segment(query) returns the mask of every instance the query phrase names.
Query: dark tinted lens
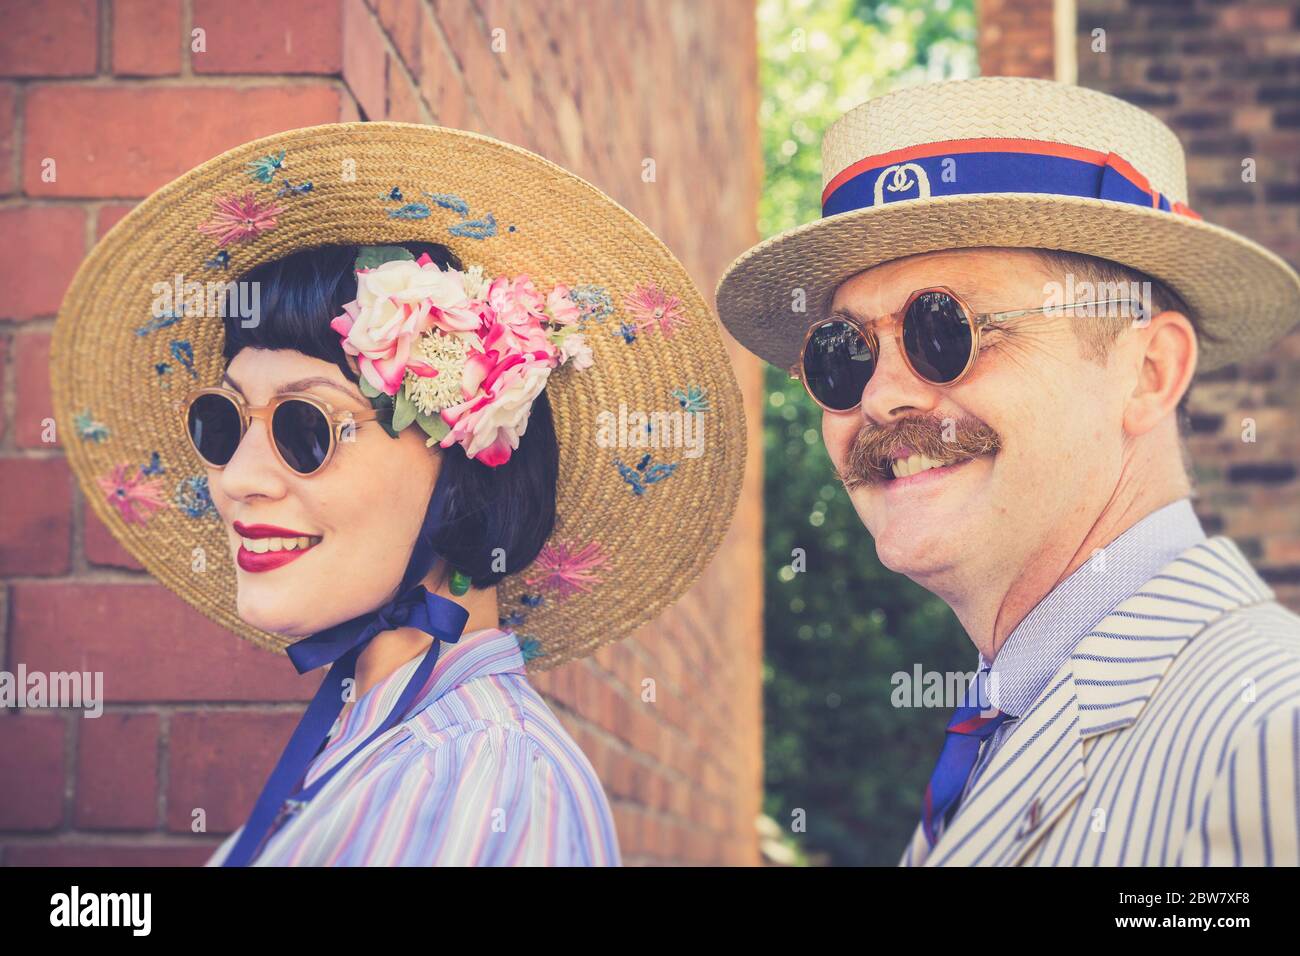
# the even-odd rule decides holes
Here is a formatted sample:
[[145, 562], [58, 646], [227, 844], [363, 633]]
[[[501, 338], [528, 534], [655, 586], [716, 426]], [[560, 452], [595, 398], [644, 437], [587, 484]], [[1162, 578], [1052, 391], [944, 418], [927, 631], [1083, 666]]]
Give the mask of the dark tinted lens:
[[909, 358], [918, 374], [934, 383], [946, 383], [955, 380], [965, 368], [970, 358], [972, 331], [961, 306], [952, 296], [942, 292], [929, 292], [921, 295], [910, 306], [904, 319], [903, 342]]
[[199, 454], [209, 464], [219, 467], [226, 466], [233, 456], [241, 438], [241, 426], [239, 413], [235, 403], [225, 396], [215, 394], [205, 394], [199, 396], [190, 406], [188, 412], [188, 425], [190, 436]]
[[272, 420], [272, 433], [278, 449], [288, 466], [301, 474], [309, 474], [320, 468], [324, 461], [330, 445], [331, 425], [321, 410], [307, 402], [290, 398], [277, 407]]
[[863, 390], [875, 369], [875, 357], [861, 333], [851, 324], [841, 321], [832, 321], [816, 327], [809, 339], [803, 355], [803, 375], [810, 392], [826, 407], [838, 410], [852, 409], [860, 402]]

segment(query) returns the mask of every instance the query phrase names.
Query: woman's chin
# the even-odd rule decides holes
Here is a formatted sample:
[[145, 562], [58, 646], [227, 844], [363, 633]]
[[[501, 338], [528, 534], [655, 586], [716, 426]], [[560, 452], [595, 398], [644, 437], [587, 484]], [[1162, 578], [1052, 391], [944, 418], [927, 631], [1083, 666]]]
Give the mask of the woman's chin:
[[302, 614], [294, 614], [295, 609], [282, 606], [267, 607], [256, 602], [246, 601], [241, 594], [237, 604], [237, 611], [240, 617], [245, 623], [264, 631], [288, 637], [306, 637], [324, 628], [317, 627], [311, 622], [305, 622]]

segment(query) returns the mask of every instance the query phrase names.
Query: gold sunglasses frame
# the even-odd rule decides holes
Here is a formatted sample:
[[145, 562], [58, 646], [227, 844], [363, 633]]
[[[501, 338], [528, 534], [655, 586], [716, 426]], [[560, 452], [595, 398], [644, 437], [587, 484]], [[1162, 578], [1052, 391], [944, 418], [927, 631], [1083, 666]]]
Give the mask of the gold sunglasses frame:
[[[220, 470], [227, 466], [211, 463], [199, 450], [189, 429], [189, 415], [194, 402], [204, 395], [219, 395], [230, 400], [240, 416], [240, 433], [236, 451], [246, 435], [253, 419], [261, 420], [265, 426], [271, 447], [279, 463], [295, 476], [307, 478], [318, 475], [328, 467], [342, 438], [342, 431], [347, 425], [381, 420], [387, 412], [374, 409], [358, 413], [348, 409], [340, 409], [312, 395], [298, 392], [279, 393], [267, 405], [251, 406], [237, 391], [221, 386], [194, 389], [187, 396], [182, 409], [182, 422], [188, 441], [201, 461], [208, 467]], [[319, 410], [330, 424], [330, 444], [320, 466], [310, 472], [304, 473], [290, 466], [281, 452], [272, 432], [274, 414], [280, 405], [289, 400], [303, 401]]]
[[[820, 401], [812, 391], [803, 373], [804, 361], [808, 345], [817, 329], [832, 323], [843, 322], [853, 326], [863, 338], [872, 354], [874, 363], [879, 361], [879, 341], [873, 329], [882, 323], [892, 323], [897, 350], [911, 373], [928, 384], [945, 388], [954, 386], [963, 380], [973, 367], [979, 355], [981, 334], [985, 328], [995, 328], [1000, 321], [1050, 312], [1139, 301], [1130, 297], [985, 313], [976, 313], [959, 294], [946, 286], [932, 286], [912, 292], [902, 308], [895, 312], [869, 318], [864, 322], [842, 313], [831, 315], [813, 324], [805, 334], [797, 362], [788, 370], [791, 378], [801, 381], [807, 393], [822, 409], [834, 413], [852, 412], [861, 406], [861, 397], [851, 408], [833, 408]], [[918, 373], [903, 343], [903, 323], [910, 308], [919, 297], [934, 292], [942, 292], [957, 302], [972, 329], [970, 353], [960, 374], [949, 382], [934, 382]]]

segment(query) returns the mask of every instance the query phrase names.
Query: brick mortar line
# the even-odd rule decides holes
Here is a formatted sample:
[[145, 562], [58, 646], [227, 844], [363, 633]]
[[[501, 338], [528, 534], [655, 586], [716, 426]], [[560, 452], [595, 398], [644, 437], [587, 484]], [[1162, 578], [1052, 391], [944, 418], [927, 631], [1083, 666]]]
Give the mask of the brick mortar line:
[[[83, 209], [87, 214], [86, 219], [98, 219], [98, 214], [105, 205], [130, 203], [134, 205], [144, 200], [144, 196], [130, 197], [62, 196], [21, 193], [0, 198], [0, 211], [19, 208], [58, 208], [71, 207]], [[0, 322], [30, 322], [45, 318], [53, 322], [54, 314], [50, 313], [28, 319], [0, 319]], [[98, 237], [91, 233], [91, 249], [98, 241]], [[89, 254], [89, 248], [79, 262]]]
[[214, 72], [188, 75], [174, 74], [155, 76], [84, 75], [80, 76], [38, 76], [6, 77], [0, 74], [0, 83], [12, 84], [18, 87], [79, 87], [85, 89], [121, 89], [143, 87], [186, 89], [201, 87], [229, 87], [239, 89], [254, 89], [258, 87], [298, 87], [331, 85], [341, 78], [340, 72], [298, 73], [230, 73]]
[[192, 52], [193, 37], [192, 32], [194, 28], [193, 15], [193, 0], [182, 0], [180, 5], [181, 47], [180, 74], [183, 78], [190, 79], [196, 76], [193, 71]]
[[58, 460], [66, 457], [61, 446], [53, 446], [45, 447], [42, 443], [42, 447], [23, 447], [13, 446], [11, 450], [7, 447], [0, 449], [0, 462], [6, 461], [23, 460], [43, 461]]
[[[486, 132], [489, 128], [481, 109], [466, 77], [463, 65], [457, 52], [453, 47], [435, 8], [430, 5], [423, 8], [431, 20], [434, 29], [445, 55], [444, 60], [452, 69], [465, 96], [466, 104], [477, 121], [479, 129]], [[424, 100], [422, 91], [419, 99]]]
[[[490, 51], [491, 33], [493, 26], [487, 20], [477, 0], [469, 0], [469, 5], [472, 11], [473, 16], [483, 33], [483, 39], [487, 41]], [[492, 54], [497, 57], [497, 69], [502, 85], [508, 85], [509, 78], [508, 74], [500, 60], [499, 54]]]
[[158, 827], [166, 827], [168, 806], [167, 796], [169, 792], [170, 776], [171, 720], [174, 710], [170, 708], [156, 710], [159, 716], [159, 729], [156, 743], [157, 751], [157, 772], [155, 782], [157, 791], [156, 795], [155, 820]]
[[12, 84], [14, 98], [13, 107], [13, 122], [12, 133], [13, 153], [10, 162], [15, 194], [21, 193], [22, 183], [22, 169], [23, 141], [25, 129], [25, 107], [26, 103], [25, 84], [16, 82]]
[[97, 15], [97, 24], [96, 77], [111, 75], [112, 64], [112, 43], [113, 29], [112, 4], [111, 0], [98, 0]]
[[16, 362], [14, 356], [16, 349], [16, 330], [8, 328], [6, 323], [0, 323], [0, 333], [5, 339], [5, 353], [0, 364], [0, 375], [3, 379], [0, 395], [0, 410], [5, 426], [4, 433], [0, 440], [0, 450], [7, 454], [16, 448], [14, 432], [17, 412], [17, 401], [15, 375]]
[[69, 573], [62, 579], [75, 581], [87, 575], [91, 567], [88, 557], [85, 552], [85, 502], [80, 483], [74, 476], [70, 487], [70, 506], [72, 510], [70, 517], [70, 543], [72, 550]]
[[146, 571], [95, 565], [88, 565], [84, 573], [73, 571], [59, 575], [5, 575], [2, 580], [11, 585], [38, 585], [55, 586], [61, 584], [96, 585], [108, 584], [126, 586], [134, 585], [143, 587], [152, 584], [158, 584], [165, 587]]
[[60, 709], [60, 715], [64, 724], [63, 744], [64, 772], [64, 792], [62, 828], [70, 827], [75, 822], [77, 770], [80, 736], [77, 724], [78, 719], [71, 710]]
[[[386, 52], [386, 62], [389, 67], [396, 62], [402, 75], [409, 83], [419, 110], [421, 123], [435, 125], [431, 109], [425, 101], [420, 89], [419, 85], [378, 16], [377, 12], [367, 3], [362, 3], [363, 7], [367, 12], [374, 27], [377, 31]], [[390, 93], [392, 82], [390, 72], [386, 68], [385, 73], [384, 100], [384, 119], [390, 115], [392, 105]], [[360, 105], [354, 92], [353, 99]]]

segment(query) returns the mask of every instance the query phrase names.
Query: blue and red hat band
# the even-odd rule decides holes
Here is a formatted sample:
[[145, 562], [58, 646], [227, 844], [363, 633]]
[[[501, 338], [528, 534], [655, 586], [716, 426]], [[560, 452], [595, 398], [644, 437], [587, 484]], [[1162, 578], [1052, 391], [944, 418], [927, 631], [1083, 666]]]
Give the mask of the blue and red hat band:
[[1047, 141], [992, 138], [948, 141], [905, 148], [859, 160], [836, 175], [823, 191], [823, 217], [894, 202], [940, 196], [1003, 193], [1032, 193], [1093, 198], [1126, 203], [1184, 215], [1198, 220], [1202, 217], [1181, 202], [1174, 202], [1150, 186], [1149, 181], [1121, 156]]

